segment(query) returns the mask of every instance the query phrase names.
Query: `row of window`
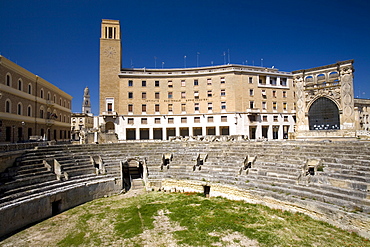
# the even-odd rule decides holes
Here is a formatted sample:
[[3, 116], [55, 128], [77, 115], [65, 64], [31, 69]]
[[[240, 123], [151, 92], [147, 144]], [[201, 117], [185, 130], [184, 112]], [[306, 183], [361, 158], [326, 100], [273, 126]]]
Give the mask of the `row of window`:
[[[200, 103], [194, 103], [194, 110], [195, 112], [199, 112], [200, 108]], [[207, 106], [208, 111], [212, 111], [213, 109], [213, 103], [208, 101]], [[128, 107], [128, 111], [129, 113], [133, 113], [134, 109], [134, 105], [133, 104], [129, 104]], [[154, 107], [154, 111], [157, 113], [161, 112], [160, 111], [160, 104], [155, 104]], [[141, 111], [144, 113], [148, 112], [147, 111], [147, 106], [146, 104], [142, 104], [141, 107]], [[168, 112], [173, 112], [173, 104], [167, 104]], [[186, 105], [187, 104], [183, 103], [181, 105], [181, 110], [182, 112], [186, 112]], [[226, 102], [221, 102], [221, 110], [226, 110]], [[108, 110], [109, 112], [109, 107]]]
[[[288, 108], [287, 102], [283, 102], [282, 104], [282, 108], [285, 112], [286, 110], [287, 112]], [[249, 108], [254, 109], [252, 108], [256, 108], [255, 102], [254, 101], [250, 101], [249, 104]], [[277, 102], [272, 102], [272, 110], [278, 110]], [[263, 101], [262, 102], [262, 108], [263, 110], [267, 110], [267, 102]], [[294, 104], [294, 111], [295, 109], [295, 102]]]
[[[200, 123], [201, 121], [201, 117], [192, 117], [193, 123]], [[168, 124], [174, 124], [174, 118], [170, 117], [163, 121], [167, 121]], [[207, 122], [209, 123], [213, 123], [214, 121], [214, 117], [212, 116], [208, 116], [207, 118]], [[140, 121], [141, 124], [148, 124], [148, 119], [146, 118], [141, 118]], [[162, 119], [160, 118], [154, 118], [154, 123], [157, 124], [161, 124]], [[181, 123], [188, 123], [188, 118], [186, 117], [182, 117], [181, 119]], [[134, 124], [134, 118], [128, 118], [127, 121], [128, 124]], [[221, 116], [221, 122], [227, 122], [227, 116]]]
[[[268, 84], [274, 86], [287, 86], [287, 78], [272, 77], [264, 76], [259, 76], [259, 84], [262, 85], [266, 85]], [[252, 83], [251, 80], [250, 83]]]
[[[22, 141], [27, 140], [33, 135], [33, 130], [32, 128], [28, 128], [26, 129], [22, 127], [18, 127], [16, 130], [15, 128], [10, 126], [6, 126], [5, 129], [5, 141], [10, 142]], [[57, 141], [58, 137], [57, 135], [58, 131], [55, 129], [51, 132], [49, 128], [46, 132], [43, 128], [41, 128], [38, 133], [34, 134], [42, 136], [46, 135], [47, 139], [50, 140], [55, 139]], [[59, 139], [69, 139], [70, 135], [70, 131], [63, 130], [59, 130]], [[23, 132], [28, 131], [25, 133]]]
[[[226, 91], [225, 89], [221, 89], [220, 94], [221, 97], [225, 97], [226, 95]], [[133, 99], [134, 97], [134, 93], [132, 92], [128, 92], [128, 99]], [[160, 92], [155, 92], [154, 94], [154, 98], [156, 99], [160, 99]], [[173, 97], [173, 92], [167, 92], [167, 97], [168, 99], [172, 99]], [[147, 94], [146, 92], [142, 92], [141, 94], [141, 98], [143, 99], [147, 99]], [[208, 90], [207, 93], [207, 97], [212, 97], [213, 95], [213, 94], [212, 90]], [[199, 91], [194, 91], [194, 97], [195, 99], [199, 98]], [[181, 98], [184, 99], [186, 98], [186, 92], [181, 92]]]
[[[8, 73], [6, 76], [6, 85], [10, 87], [12, 86], [12, 78], [10, 74]], [[64, 102], [60, 97], [59, 101], [59, 105], [65, 107], [70, 108], [70, 102], [67, 103], [65, 99]], [[21, 78], [18, 79], [17, 89], [21, 91], [23, 91], [23, 82]], [[32, 95], [32, 93], [33, 89], [31, 83], [29, 83], [27, 89], [27, 93]], [[44, 90], [42, 87], [40, 90], [39, 97], [44, 99], [45, 97]], [[46, 96], [46, 100], [51, 100], [51, 94], [49, 91]], [[53, 102], [56, 103], [57, 103], [56, 96], [55, 94], [53, 97]]]
[[[262, 98], [267, 99], [267, 95], [266, 90], [261, 90], [261, 94]], [[277, 98], [277, 92], [276, 90], [272, 90], [272, 96], [273, 98]], [[249, 92], [249, 96], [254, 96], [255, 94], [254, 89], [250, 89]], [[287, 91], [282, 91], [282, 96], [283, 98], [287, 98]], [[293, 96], [295, 99], [295, 92], [293, 92], [294, 95]]]
[[[174, 81], [171, 80], [167, 81], [167, 86], [170, 88], [174, 87], [173, 86], [173, 82]], [[194, 79], [192, 85], [195, 86], [199, 86], [199, 81], [198, 79]], [[129, 80], [128, 83], [128, 87], [133, 87], [134, 85], [134, 84], [133, 80]], [[142, 87], [146, 87], [147, 85], [147, 81], [144, 80], [140, 82]], [[220, 79], [220, 83], [223, 84], [227, 83], [226, 82], [225, 77], [221, 77]], [[154, 81], [154, 86], [156, 87], [160, 87], [160, 81]], [[212, 80], [213, 79], [209, 78], [207, 80], [207, 85], [212, 85]], [[181, 80], [181, 86], [184, 87], [186, 86], [186, 80]]]
[[[41, 106], [39, 110], [39, 118], [42, 118], [54, 120], [58, 119], [58, 117], [56, 113], [46, 112], [46, 114], [43, 106]], [[32, 117], [32, 106], [30, 105], [27, 106], [26, 114], [24, 114], [23, 109], [23, 104], [20, 102], [18, 102], [16, 110], [16, 114], [19, 115], [25, 115], [29, 117]], [[12, 113], [12, 108], [10, 99], [7, 99], [5, 102], [5, 112], [8, 113]], [[68, 123], [69, 121], [69, 116], [68, 118], [65, 114], [62, 119], [62, 114], [60, 114], [59, 117], [59, 121], [60, 121]]]

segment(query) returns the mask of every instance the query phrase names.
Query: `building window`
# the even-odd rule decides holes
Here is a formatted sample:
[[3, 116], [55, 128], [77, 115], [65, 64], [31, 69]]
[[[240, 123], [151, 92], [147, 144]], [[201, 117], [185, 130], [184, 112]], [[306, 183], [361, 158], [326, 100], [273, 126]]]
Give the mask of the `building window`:
[[17, 113], [18, 115], [22, 115], [22, 107], [21, 103], [18, 103], [17, 108]]
[[128, 118], [128, 124], [134, 124], [134, 118]]
[[168, 124], [173, 124], [174, 122], [174, 118], [168, 118]]
[[141, 118], [141, 124], [147, 124], [147, 118]]
[[40, 98], [44, 98], [44, 90], [42, 88], [40, 91]]
[[252, 84], [253, 82], [253, 77], [249, 77], [249, 83]]
[[287, 96], [287, 92], [285, 91], [283, 91], [283, 98], [286, 98]]
[[160, 99], [160, 92], [155, 92], [155, 99]]
[[171, 88], [173, 87], [173, 85], [172, 81], [168, 81], [168, 87]]
[[107, 102], [107, 110], [108, 112], [112, 112], [113, 110], [113, 104], [109, 102], [108, 104]]
[[6, 84], [7, 86], [11, 86], [11, 76], [12, 75], [8, 74], [6, 76]]
[[173, 104], [168, 104], [168, 112], [173, 112]]
[[21, 79], [19, 79], [18, 82], [18, 90], [22, 91], [23, 89], [23, 84]]
[[266, 110], [267, 108], [267, 103], [266, 102], [262, 102], [262, 109]]
[[[32, 115], [32, 110], [31, 106], [28, 106], [27, 109], [27, 116], [31, 117]], [[55, 116], [56, 116], [56, 115], [55, 114]]]
[[128, 97], [129, 99], [133, 99], [133, 92], [128, 92]]
[[267, 116], [263, 116], [262, 119], [263, 122], [267, 122], [268, 120], [267, 121]]
[[274, 122], [278, 122], [278, 116], [273, 116], [273, 120]]
[[8, 99], [7, 98], [5, 105], [5, 112], [7, 113], [11, 113], [11, 101]]
[[254, 95], [254, 90], [252, 89], [249, 90], [249, 95], [252, 96]]
[[186, 92], [181, 92], [181, 98], [184, 98], [182, 99], [186, 98]]
[[186, 84], [185, 80], [181, 80], [181, 86], [184, 87], [186, 86]]
[[199, 85], [198, 80], [199, 79], [195, 79], [194, 82], [194, 86], [198, 86]]
[[194, 103], [194, 109], [195, 111], [199, 111], [199, 103]]
[[28, 86], [28, 94], [32, 94], [32, 86], [30, 83]]
[[200, 123], [200, 117], [194, 117], [194, 123]]
[[270, 84], [275, 86], [276, 85], [276, 81], [277, 81], [276, 77], [271, 77], [270, 80]]
[[221, 122], [227, 122], [227, 116], [221, 116]]
[[159, 112], [160, 108], [160, 105], [159, 104], [155, 104], [155, 112]]
[[276, 98], [276, 91], [274, 90], [273, 92], [272, 90], [273, 98]]
[[143, 113], [146, 112], [146, 104], [142, 104], [142, 111]]
[[181, 110], [182, 112], [186, 112], [186, 105], [187, 104], [183, 103], [181, 105]]
[[186, 117], [182, 117], [181, 119], [181, 123], [187, 123], [187, 118]]
[[173, 97], [173, 92], [168, 92], [168, 99], [172, 99]]
[[128, 86], [131, 87], [133, 86], [133, 81], [131, 80], [128, 81]]
[[225, 82], [225, 77], [221, 77], [220, 82], [222, 84], [226, 83]]
[[40, 118], [44, 118], [44, 111], [42, 107], [40, 110]]
[[207, 97], [212, 97], [212, 90], [208, 90], [207, 93]]
[[197, 99], [199, 98], [199, 91], [194, 91], [194, 98]]
[[283, 102], [283, 110], [286, 111], [287, 109], [287, 103], [285, 102]]
[[254, 107], [254, 101], [250, 101], [249, 104], [249, 106], [252, 110]]
[[155, 124], [160, 124], [161, 122], [161, 118], [155, 118]]
[[133, 106], [134, 105], [130, 104], [128, 106], [128, 112], [132, 113], [133, 111]]
[[282, 86], [286, 86], [287, 84], [287, 78], [280, 78], [280, 83]]
[[146, 87], [146, 81], [142, 81], [142, 87]]
[[223, 97], [227, 95], [226, 94], [225, 89], [221, 89], [221, 94], [219, 94]]
[[277, 110], [277, 102], [273, 102], [273, 110]]
[[221, 108], [222, 110], [226, 110], [226, 102], [221, 102]]
[[266, 91], [267, 90], [263, 90], [261, 92], [262, 94], [262, 98], [266, 99], [267, 98]]
[[288, 116], [284, 116], [284, 122], [288, 122]]
[[146, 99], [146, 92], [142, 92], [142, 99]]
[[213, 106], [212, 102], [209, 102], [208, 105], [208, 111], [212, 111], [213, 107]]
[[213, 116], [209, 116], [208, 118], [207, 116], [207, 122], [209, 123], [213, 123], [214, 121], [214, 120]]

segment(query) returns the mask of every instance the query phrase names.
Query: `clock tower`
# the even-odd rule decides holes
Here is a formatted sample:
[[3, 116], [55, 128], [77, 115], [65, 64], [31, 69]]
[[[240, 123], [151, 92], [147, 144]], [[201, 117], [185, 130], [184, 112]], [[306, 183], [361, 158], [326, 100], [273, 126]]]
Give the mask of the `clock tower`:
[[121, 70], [121, 45], [120, 24], [118, 20], [109, 20], [103, 19], [101, 25], [100, 52], [100, 116], [109, 111], [111, 115], [111, 113], [120, 111], [117, 109], [113, 109], [118, 107], [119, 97], [119, 79], [118, 75]]

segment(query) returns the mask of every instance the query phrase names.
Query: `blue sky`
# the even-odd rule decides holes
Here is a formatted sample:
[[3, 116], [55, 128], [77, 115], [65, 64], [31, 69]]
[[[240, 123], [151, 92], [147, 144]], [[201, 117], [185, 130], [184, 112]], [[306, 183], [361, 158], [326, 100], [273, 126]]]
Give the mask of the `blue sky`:
[[273, 66], [283, 71], [290, 71], [315, 67], [329, 64], [348, 59], [355, 59], [355, 97], [370, 98], [370, 1], [318, 0], [303, 1], [295, 0], [266, 1], [204, 0], [153, 0], [149, 1], [139, 0], [134, 1], [118, 0], [104, 1], [98, 0], [0, 0], [1, 17], [0, 22], [0, 54], [54, 84], [74, 97], [72, 107], [73, 112], [81, 112], [83, 90], [87, 85], [90, 89], [93, 114], [97, 115], [99, 110], [99, 44], [101, 19], [115, 19], [121, 22], [123, 67], [148, 68], [161, 67], [164, 61], [164, 68], [184, 67], [184, 56], [186, 56], [186, 67], [197, 67], [197, 53], [199, 53], [199, 66], [217, 65], [224, 64], [224, 52], [226, 52], [226, 61], [235, 64], [261, 65], [261, 58], [265, 67]]

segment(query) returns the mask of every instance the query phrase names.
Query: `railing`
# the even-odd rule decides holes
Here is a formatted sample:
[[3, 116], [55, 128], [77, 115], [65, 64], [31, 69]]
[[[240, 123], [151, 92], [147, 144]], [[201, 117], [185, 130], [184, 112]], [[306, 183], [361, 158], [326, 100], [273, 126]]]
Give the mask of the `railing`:
[[33, 143], [24, 143], [6, 144], [0, 144], [0, 152], [4, 152], [15, 151], [19, 150], [32, 149], [40, 144], [36, 142]]

